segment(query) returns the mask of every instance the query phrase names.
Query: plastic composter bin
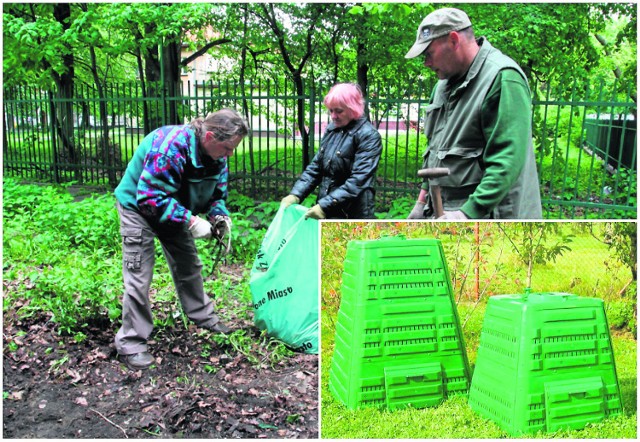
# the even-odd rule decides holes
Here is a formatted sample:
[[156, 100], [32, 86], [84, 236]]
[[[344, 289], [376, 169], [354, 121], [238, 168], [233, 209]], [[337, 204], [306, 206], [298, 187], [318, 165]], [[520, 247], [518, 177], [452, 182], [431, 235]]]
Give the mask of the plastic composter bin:
[[494, 296], [489, 299], [483, 324], [469, 399], [470, 407], [482, 416], [495, 422], [504, 430], [513, 435], [543, 431], [555, 431], [561, 429], [578, 429], [612, 415], [621, 414], [621, 401], [609, 331], [602, 300], [563, 293], [530, 293], [532, 294]]
[[437, 405], [452, 392], [468, 393], [471, 377], [458, 315], [453, 298], [448, 270], [440, 241], [433, 239], [406, 239], [400, 236], [368, 241], [352, 241], [348, 243], [343, 275], [341, 302], [336, 326], [335, 345], [329, 380], [330, 392], [350, 409], [372, 406], [394, 409], [410, 406], [417, 408]]

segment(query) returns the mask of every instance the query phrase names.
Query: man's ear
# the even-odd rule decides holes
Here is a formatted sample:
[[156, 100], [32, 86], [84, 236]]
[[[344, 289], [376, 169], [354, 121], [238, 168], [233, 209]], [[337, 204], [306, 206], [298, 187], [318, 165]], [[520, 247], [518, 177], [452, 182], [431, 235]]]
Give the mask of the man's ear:
[[451, 43], [453, 48], [455, 48], [459, 47], [461, 38], [459, 33], [455, 31], [451, 31], [449, 35], [449, 40]]

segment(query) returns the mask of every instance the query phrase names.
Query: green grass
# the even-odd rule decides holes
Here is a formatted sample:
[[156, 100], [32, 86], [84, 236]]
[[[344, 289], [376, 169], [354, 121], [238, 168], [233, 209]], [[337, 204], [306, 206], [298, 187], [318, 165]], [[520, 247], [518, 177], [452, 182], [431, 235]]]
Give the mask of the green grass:
[[[481, 417], [471, 409], [465, 395], [457, 395], [449, 398], [437, 407], [421, 409], [406, 409], [393, 411], [371, 408], [356, 410], [349, 410], [332, 396], [328, 387], [328, 368], [331, 362], [330, 353], [323, 350], [322, 357], [322, 399], [321, 406], [322, 422], [321, 437], [333, 439], [428, 439], [435, 438], [462, 439], [513, 438], [502, 430], [493, 422]], [[588, 438], [607, 439], [635, 438], [637, 430], [636, 372], [630, 368], [635, 366], [636, 358], [636, 340], [613, 338], [613, 343], [624, 410], [623, 414], [595, 424], [590, 424], [582, 430], [562, 431], [550, 433], [539, 433], [526, 436], [536, 438], [561, 438], [584, 439]], [[325, 337], [323, 330], [323, 342]]]
[[[447, 399], [438, 407], [419, 409], [408, 409], [389, 411], [384, 409], [370, 408], [355, 410], [349, 410], [332, 395], [328, 386], [329, 371], [334, 343], [334, 325], [324, 312], [322, 320], [321, 417], [322, 424], [321, 437], [335, 439], [351, 438], [360, 439], [385, 439], [476, 438], [510, 438], [515, 437], [502, 430], [493, 422], [481, 417], [471, 409], [465, 395], [456, 395]], [[590, 424], [582, 430], [563, 431], [526, 435], [535, 438], [572, 438], [577, 439], [588, 438], [611, 439], [636, 438], [637, 396], [636, 380], [637, 342], [630, 335], [613, 336], [612, 340], [623, 407], [623, 414], [595, 424]], [[463, 331], [465, 338], [470, 364], [474, 365], [484, 306], [480, 306], [474, 314], [475, 320], [469, 322]], [[463, 319], [467, 308], [459, 308], [460, 315]]]
[[[333, 223], [324, 225], [321, 238], [323, 251], [331, 250], [322, 256], [321, 389], [321, 437], [334, 439], [353, 438], [360, 439], [513, 438], [494, 423], [481, 417], [469, 407], [466, 395], [451, 396], [435, 408], [391, 410], [372, 408], [349, 410], [332, 395], [329, 389], [329, 376], [334, 346], [334, 338], [339, 304], [342, 267], [348, 241], [355, 239], [376, 239], [386, 235], [404, 234], [407, 238], [439, 237], [443, 243], [449, 269], [457, 268], [457, 283], [473, 272], [466, 269], [473, 246], [473, 230], [462, 224], [386, 223]], [[635, 307], [635, 290], [630, 291], [630, 298], [621, 297], [619, 293], [631, 276], [629, 270], [616, 260], [612, 251], [590, 235], [585, 225], [565, 224], [558, 231], [560, 235], [572, 232], [575, 236], [570, 244], [571, 249], [552, 262], [534, 267], [534, 291], [564, 291], [584, 296], [602, 297], [607, 305], [617, 302]], [[481, 300], [477, 303], [470, 283], [465, 284], [466, 289], [456, 292], [457, 307], [471, 369], [475, 364], [487, 298], [491, 294], [522, 293], [524, 276], [517, 258], [508, 245], [503, 245], [497, 227], [488, 223], [481, 232], [482, 268]], [[623, 414], [598, 423], [586, 425], [585, 429], [526, 435], [533, 438], [597, 438], [608, 439], [635, 438], [637, 431], [637, 342], [634, 335], [627, 331], [618, 332], [614, 330], [611, 335], [623, 408]], [[491, 278], [497, 266], [500, 270]]]

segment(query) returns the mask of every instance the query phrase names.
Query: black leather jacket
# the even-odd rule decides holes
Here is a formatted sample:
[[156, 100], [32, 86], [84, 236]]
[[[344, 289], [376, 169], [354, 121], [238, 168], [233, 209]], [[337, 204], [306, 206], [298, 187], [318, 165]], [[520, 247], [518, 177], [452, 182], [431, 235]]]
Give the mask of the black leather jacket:
[[364, 116], [340, 128], [336, 128], [333, 122], [329, 124], [321, 143], [320, 149], [294, 186], [290, 193], [303, 200], [319, 186], [317, 202], [328, 218], [343, 219], [367, 219], [374, 218], [374, 199], [375, 191], [373, 187], [375, 175], [382, 150], [381, 135]]

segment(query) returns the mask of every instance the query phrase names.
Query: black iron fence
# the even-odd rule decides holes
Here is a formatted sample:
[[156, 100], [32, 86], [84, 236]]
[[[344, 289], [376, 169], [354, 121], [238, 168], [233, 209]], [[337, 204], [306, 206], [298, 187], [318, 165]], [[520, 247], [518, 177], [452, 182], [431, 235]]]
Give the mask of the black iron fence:
[[[230, 161], [231, 185], [241, 193], [259, 200], [277, 199], [286, 194], [305, 167], [303, 149], [313, 155], [329, 120], [321, 102], [328, 86], [317, 84], [307, 85], [303, 94], [297, 93], [291, 83], [270, 81], [244, 85], [210, 82], [184, 83], [179, 95], [170, 97], [158, 86], [153, 97], [139, 83], [108, 85], [99, 90], [82, 86], [76, 87], [72, 98], [61, 98], [36, 88], [24, 87], [4, 89], [3, 175], [38, 182], [63, 183], [73, 182], [89, 186], [115, 187], [135, 149], [148, 131], [163, 124], [187, 123], [194, 118], [223, 107], [233, 107], [248, 117], [253, 135], [246, 138]], [[606, 92], [621, 88], [600, 86], [597, 90], [579, 93], [576, 86], [569, 100], [556, 97], [563, 96], [547, 88], [533, 103], [535, 144], [545, 216], [549, 218], [636, 218], [637, 198], [636, 171], [636, 104], [629, 93], [620, 95]], [[379, 211], [387, 211], [399, 197], [416, 197], [419, 186], [416, 171], [420, 168], [426, 141], [421, 131], [426, 101], [434, 84], [417, 82], [411, 88], [372, 85], [368, 92], [368, 113], [383, 137], [383, 153], [377, 176], [377, 203]], [[73, 111], [63, 113], [64, 105]]]

